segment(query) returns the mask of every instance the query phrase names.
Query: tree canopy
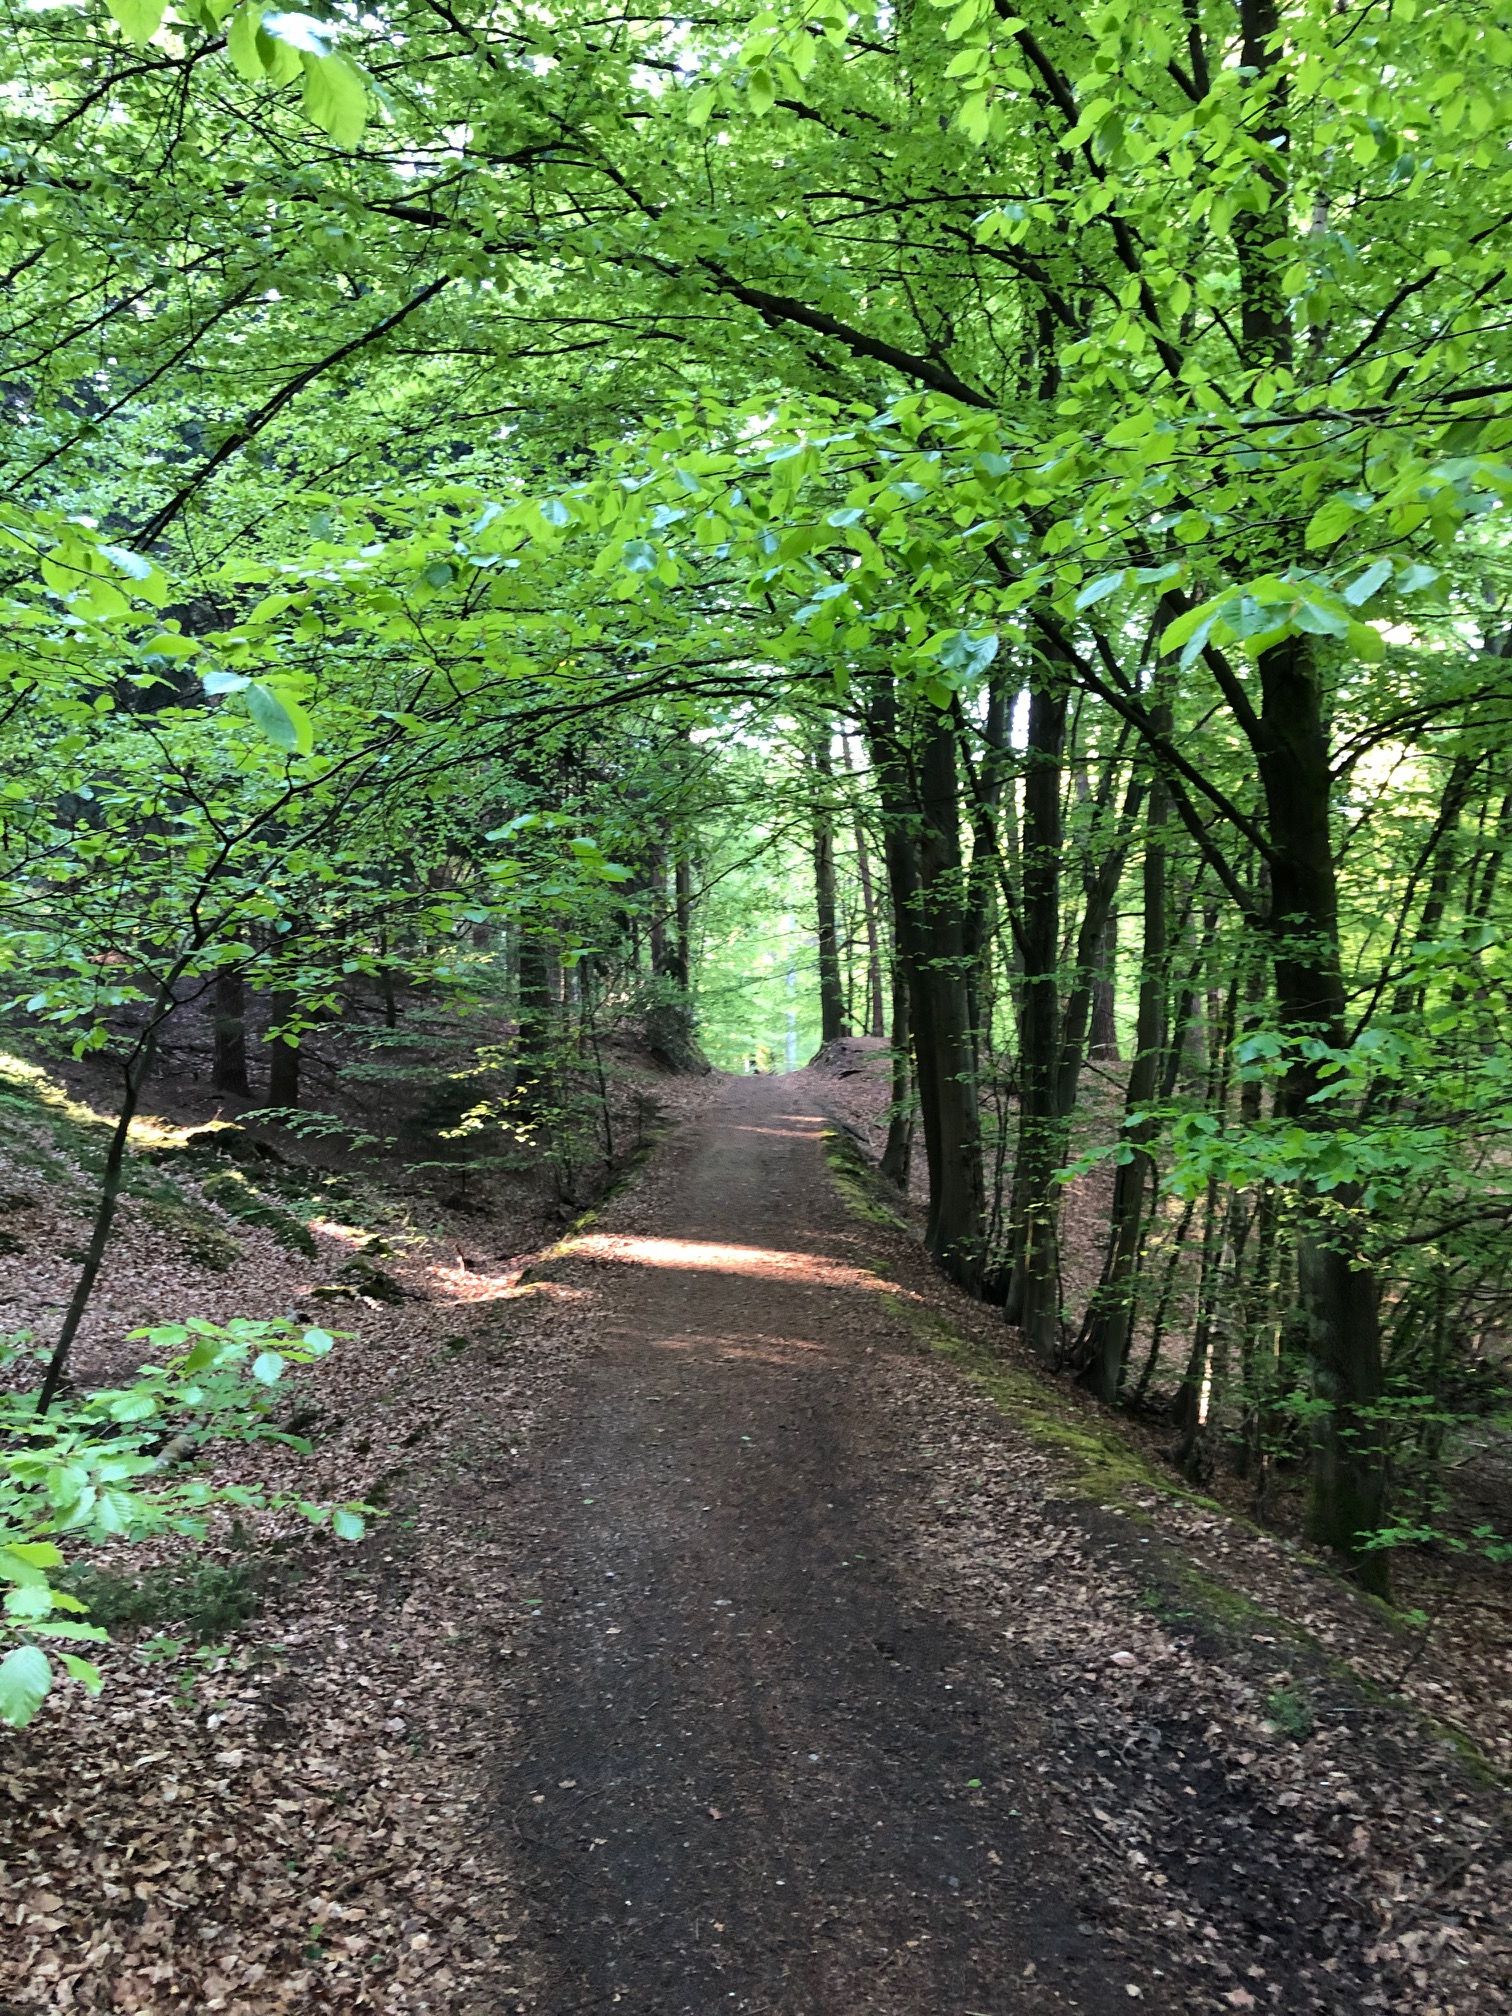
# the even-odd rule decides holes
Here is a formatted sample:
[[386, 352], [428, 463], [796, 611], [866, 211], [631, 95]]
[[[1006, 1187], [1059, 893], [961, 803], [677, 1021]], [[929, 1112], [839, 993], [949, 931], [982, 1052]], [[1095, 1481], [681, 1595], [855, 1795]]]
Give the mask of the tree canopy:
[[[930, 1246], [945, 1268], [1111, 1404], [1167, 1386], [1183, 1465], [1310, 1466], [1312, 1533], [1379, 1587], [1391, 1543], [1460, 1531], [1441, 1519], [1444, 1436], [1484, 1406], [1507, 1315], [1508, 564], [1512, 33], [1484, 0], [1110, 0], [1084, 10], [1000, 0], [640, 14], [590, 0], [277, 12], [251, 0], [94, 0], [11, 10], [3, 67], [4, 608], [0, 954], [18, 1016], [120, 1062], [124, 1130], [169, 1017], [213, 991], [230, 1028], [260, 999], [279, 1108], [296, 1106], [299, 1036], [393, 974], [460, 997], [488, 966], [512, 1004], [520, 1070], [560, 1089], [593, 1027], [633, 1013], [665, 1054], [769, 1065], [844, 1029], [891, 1038], [894, 1175], [918, 1116]], [[1100, 1185], [1101, 1249], [1081, 1290], [1066, 1270], [1060, 1204], [1070, 1182]]]

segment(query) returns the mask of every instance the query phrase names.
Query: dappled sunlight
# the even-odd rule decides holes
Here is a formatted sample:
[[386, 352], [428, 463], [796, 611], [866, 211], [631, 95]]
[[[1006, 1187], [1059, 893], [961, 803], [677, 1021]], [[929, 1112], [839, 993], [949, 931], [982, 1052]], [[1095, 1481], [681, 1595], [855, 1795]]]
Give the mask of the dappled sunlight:
[[742, 1123], [728, 1123], [726, 1131], [760, 1135], [768, 1137], [809, 1141], [815, 1138], [812, 1131], [789, 1127], [766, 1126]]
[[654, 1338], [654, 1348], [679, 1353], [698, 1353], [720, 1359], [775, 1365], [790, 1364], [795, 1357], [808, 1358], [831, 1355], [830, 1347], [813, 1339], [758, 1333], [725, 1333], [685, 1332]]
[[608, 1262], [673, 1270], [707, 1271], [789, 1281], [806, 1286], [858, 1288], [874, 1293], [888, 1286], [872, 1273], [818, 1256], [797, 1251], [709, 1241], [602, 1234], [591, 1234], [570, 1241], [565, 1250], [573, 1255]]
[[336, 1243], [354, 1248], [364, 1248], [373, 1235], [369, 1228], [349, 1225], [325, 1217], [315, 1217], [306, 1221], [311, 1232]]
[[481, 1271], [454, 1263], [435, 1263], [425, 1269], [427, 1295], [429, 1299], [465, 1304], [542, 1299], [557, 1302], [570, 1302], [588, 1299], [588, 1290], [557, 1282], [540, 1280], [526, 1282], [521, 1278], [529, 1266], [529, 1261], [518, 1261], [496, 1273]]

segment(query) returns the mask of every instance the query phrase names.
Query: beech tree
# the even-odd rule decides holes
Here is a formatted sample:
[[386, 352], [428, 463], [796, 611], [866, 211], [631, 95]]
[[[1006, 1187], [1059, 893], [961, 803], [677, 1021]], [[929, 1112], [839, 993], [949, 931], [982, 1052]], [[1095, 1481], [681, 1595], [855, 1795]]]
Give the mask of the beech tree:
[[[586, 955], [627, 999], [643, 980], [669, 1054], [695, 1045], [700, 907], [712, 863], [808, 859], [820, 1030], [879, 1026], [889, 958], [896, 1175], [916, 1103], [931, 1249], [961, 1286], [999, 1301], [1036, 1356], [1115, 1403], [1169, 1390], [1185, 1467], [1310, 1465], [1310, 1532], [1379, 1588], [1404, 1493], [1431, 1500], [1435, 1433], [1504, 1315], [1504, 1011], [1506, 656], [1508, 33], [1492, 8], [1221, 0], [1015, 12], [999, 2], [668, 17], [404, 1], [374, 13], [114, 0], [107, 11], [18, 15], [7, 53], [5, 539], [8, 963], [46, 1014], [115, 960], [125, 988], [219, 988], [232, 1085], [236, 980], [276, 993], [284, 1034], [323, 1007], [322, 961], [429, 972], [470, 908], [512, 931], [523, 1051], [552, 1046]], [[1067, 1181], [1111, 1161], [1105, 1251], [1090, 1307], [1067, 1306], [1060, 1207]], [[776, 820], [749, 817], [750, 751], [772, 752]], [[151, 882], [148, 939], [102, 935]]]

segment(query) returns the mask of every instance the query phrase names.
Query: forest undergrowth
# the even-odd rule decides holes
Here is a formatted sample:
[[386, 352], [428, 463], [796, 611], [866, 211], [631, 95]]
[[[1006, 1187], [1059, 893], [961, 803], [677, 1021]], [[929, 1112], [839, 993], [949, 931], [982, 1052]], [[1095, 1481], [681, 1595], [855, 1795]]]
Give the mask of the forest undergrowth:
[[[278, 1416], [310, 1441], [309, 1455], [266, 1442], [220, 1448], [208, 1465], [218, 1484], [361, 1500], [372, 1508], [365, 1540], [334, 1549], [291, 1511], [221, 1511], [202, 1543], [164, 1536], [83, 1549], [74, 1588], [112, 1641], [93, 1650], [105, 1682], [99, 1698], [58, 1688], [24, 1735], [2, 1734], [0, 2008], [265, 2015], [389, 2008], [448, 2016], [481, 1977], [495, 1984], [514, 1933], [479, 1832], [467, 1767], [480, 1727], [469, 1708], [533, 1601], [530, 1562], [502, 1559], [460, 1496], [484, 1381], [490, 1418], [510, 1421], [516, 1448], [477, 1452], [507, 1480], [541, 1400], [559, 1381], [574, 1311], [555, 1308], [547, 1335], [522, 1318], [551, 1292], [518, 1279], [570, 1220], [553, 1157], [528, 1149], [507, 1172], [485, 1165], [461, 1194], [426, 1118], [425, 1079], [455, 1072], [458, 1046], [415, 1045], [408, 1072], [334, 1094], [345, 1124], [304, 1139], [269, 1125], [229, 1130], [232, 1153], [195, 1147], [197, 1130], [224, 1123], [227, 1106], [185, 1062], [156, 1083], [132, 1155], [116, 1260], [80, 1335], [75, 1375], [83, 1388], [126, 1379], [146, 1349], [130, 1333], [164, 1319], [296, 1316], [330, 1326], [337, 1348], [290, 1392]], [[66, 1299], [88, 1224], [100, 1133], [100, 1069], [10, 1056], [0, 1068], [0, 1180], [10, 1201], [0, 1294], [15, 1327], [46, 1322]], [[630, 1156], [642, 1131], [698, 1103], [701, 1079], [675, 1079], [627, 1048], [612, 1096]], [[476, 1587], [495, 1568], [497, 1608], [481, 1615]], [[372, 1054], [358, 1037], [343, 1061]]]
[[[1033, 1396], [1017, 1410], [1047, 1421], [1051, 1443], [1085, 1441], [1111, 1455], [1117, 1494], [1141, 1506], [1197, 1560], [1213, 1562], [1225, 1583], [1274, 1616], [1283, 1632], [1306, 1631], [1368, 1684], [1411, 1700], [1428, 1718], [1446, 1723], [1501, 1770], [1512, 1769], [1506, 1649], [1512, 1641], [1512, 1592], [1503, 1566], [1474, 1554], [1453, 1555], [1428, 1546], [1398, 1552], [1396, 1609], [1364, 1601], [1301, 1542], [1303, 1477], [1297, 1468], [1273, 1478], [1262, 1507], [1232, 1461], [1218, 1460], [1195, 1487], [1176, 1468], [1171, 1406], [1190, 1347], [1191, 1310], [1177, 1311], [1154, 1367], [1145, 1406], [1111, 1415], [1069, 1384], [1047, 1382], [1032, 1356], [980, 1306], [962, 1302], [951, 1320], [970, 1337], [977, 1368], [988, 1381], [1010, 1368]], [[886, 1046], [851, 1038], [828, 1047], [822, 1059], [828, 1102], [852, 1142], [875, 1162], [887, 1135], [889, 1059]], [[1104, 1237], [1110, 1172], [1099, 1167], [1069, 1184], [1063, 1207], [1063, 1262], [1069, 1282], [1094, 1280]], [[1512, 1450], [1492, 1439], [1468, 1484], [1467, 1522], [1512, 1498]], [[928, 1195], [925, 1173], [915, 1167], [903, 1215], [917, 1226]]]
[[[562, 1208], [545, 1166], [504, 1187], [496, 1173], [460, 1213], [439, 1207], [429, 1173], [368, 1150], [338, 1171], [303, 1159], [298, 1141], [261, 1128], [287, 1202], [303, 1183], [323, 1200], [289, 1212], [305, 1243], [207, 1204], [206, 1161], [180, 1145], [218, 1109], [200, 1084], [166, 1080], [142, 1133], [111, 1283], [80, 1353], [81, 1379], [106, 1378], [128, 1327], [171, 1308], [209, 1316], [324, 1312], [338, 1347], [290, 1390], [311, 1454], [259, 1443], [215, 1459], [222, 1480], [360, 1497], [374, 1515], [355, 1549], [331, 1548], [287, 1514], [220, 1515], [208, 1542], [92, 1549], [81, 1589], [112, 1634], [98, 1703], [70, 1689], [6, 1744], [4, 1997], [18, 2010], [281, 2011], [539, 2009], [540, 1945], [508, 1842], [489, 1818], [501, 1751], [511, 1743], [515, 1662], [545, 1657], [540, 1562], [510, 1518], [510, 1494], [541, 1465], [531, 1437], [586, 1352], [602, 1351], [613, 1300], [556, 1263]], [[1013, 1657], [1033, 1672], [1065, 1604], [1084, 1605], [1069, 1735], [1128, 1760], [1163, 1740], [1233, 1776], [1236, 1815], [1258, 1797], [1301, 1861], [1373, 1895], [1368, 1941], [1322, 1914], [1309, 1933], [1345, 1979], [1472, 1983], [1441, 2006], [1478, 2015], [1496, 2002], [1494, 1782], [1463, 1746], [1507, 1758], [1486, 1641], [1440, 1631], [1424, 1646], [1298, 1547], [1177, 1486], [1151, 1436], [1101, 1415], [1003, 1345], [989, 1312], [941, 1282], [851, 1136], [876, 1128], [875, 1054], [860, 1044], [800, 1079], [838, 1119], [838, 1180], [913, 1352], [877, 1349], [884, 1417], [929, 1460], [932, 1490], [906, 1548], [971, 1611], [995, 1615], [1029, 1570], [1046, 1591], [1039, 1623], [1013, 1599]], [[28, 1190], [19, 1265], [38, 1308], [65, 1292], [88, 1142], [88, 1071], [71, 1070], [72, 1093], [13, 1064], [5, 1132], [6, 1180]], [[1158, 1777], [1103, 1792], [1084, 1785], [1086, 1827], [1135, 1962], [1171, 1846]], [[721, 1080], [670, 1076], [627, 1052], [619, 1097], [625, 1116], [654, 1101], [658, 1131], [705, 1111]], [[1229, 2008], [1257, 2006], [1290, 1961], [1263, 1941], [1248, 1972], [1177, 1912], [1176, 1948], [1191, 1940]], [[656, 1224], [657, 1161], [632, 1181], [628, 1223]], [[1076, 1515], [1056, 1540], [1030, 1506], [1048, 1497]], [[1188, 1841], [1187, 1867], [1202, 1865], [1221, 1800]], [[1253, 1817], [1241, 1823], [1258, 1871], [1267, 1857]], [[1291, 1910], [1279, 1863], [1270, 1910]]]

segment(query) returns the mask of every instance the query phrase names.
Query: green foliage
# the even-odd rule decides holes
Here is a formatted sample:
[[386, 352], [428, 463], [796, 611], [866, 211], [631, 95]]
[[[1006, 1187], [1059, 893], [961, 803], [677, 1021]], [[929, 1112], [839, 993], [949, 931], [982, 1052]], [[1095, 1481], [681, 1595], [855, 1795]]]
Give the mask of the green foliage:
[[1266, 1714], [1273, 1727], [1296, 1742], [1303, 1743], [1314, 1733], [1316, 1722], [1313, 1706], [1306, 1693], [1289, 1685], [1272, 1689], [1266, 1698]]
[[[156, 1534], [203, 1537], [209, 1516], [220, 1507], [242, 1510], [274, 1501], [249, 1486], [219, 1485], [193, 1468], [193, 1458], [215, 1441], [271, 1439], [306, 1446], [277, 1427], [271, 1415], [285, 1370], [315, 1363], [334, 1347], [331, 1333], [275, 1320], [236, 1319], [223, 1327], [198, 1318], [132, 1333], [159, 1354], [129, 1385], [79, 1394], [42, 1415], [33, 1392], [13, 1392], [0, 1401], [0, 1582], [6, 1583], [3, 1630], [12, 1643], [0, 1668], [0, 1718], [22, 1728], [31, 1719], [52, 1684], [51, 1652], [62, 1642], [103, 1643], [106, 1624], [90, 1615], [87, 1576], [82, 1584], [70, 1550], [128, 1543]], [[313, 1524], [329, 1524], [340, 1539], [360, 1538], [363, 1508], [290, 1501]], [[99, 1670], [80, 1654], [57, 1652], [65, 1673], [94, 1690]], [[24, 1340], [11, 1340], [8, 1358], [25, 1357]], [[195, 1600], [202, 1609], [211, 1599], [208, 1584]]]
[[82, 1563], [66, 1575], [66, 1591], [80, 1600], [92, 1622], [111, 1632], [149, 1629], [178, 1623], [197, 1644], [216, 1643], [245, 1626], [257, 1612], [269, 1577], [265, 1566], [238, 1559], [227, 1564], [213, 1561], [158, 1567], [136, 1575]]
[[[135, 1086], [184, 1010], [228, 978], [243, 982], [313, 1067], [321, 1031], [402, 980], [507, 1026], [457, 1122], [456, 1162], [547, 1146], [566, 1201], [588, 1163], [614, 1160], [604, 1044], [648, 1015], [686, 1047], [695, 1011], [717, 1062], [802, 1060], [816, 1044], [795, 755], [818, 714], [861, 722], [885, 685], [912, 722], [949, 718], [991, 918], [974, 976], [990, 1158], [1012, 1140], [1025, 867], [1012, 848], [1028, 799], [1020, 696], [1064, 684], [1070, 704], [1057, 765], [1066, 887], [1088, 895], [1120, 799], [1161, 784], [1177, 941], [1159, 985], [1193, 1041], [1111, 1146], [1125, 1171], [1147, 1153], [1196, 1227], [1194, 1267], [1142, 1233], [1137, 1306], [1236, 1310], [1213, 1376], [1255, 1442], [1324, 1432], [1338, 1397], [1294, 1340], [1306, 1249], [1345, 1252], [1380, 1285], [1388, 1366], [1438, 1406], [1456, 1377], [1451, 1336], [1506, 1328], [1506, 809], [1490, 782], [1504, 753], [1509, 449], [1505, 234], [1512, 37], [1487, 0], [1340, 15], [1332, 0], [1289, 0], [1272, 35], [1209, 5], [1106, 3], [1030, 19], [972, 0], [910, 10], [722, 7], [674, 22], [565, 3], [489, 26], [414, 0], [329, 21], [244, 0], [115, 0], [89, 21], [48, 7], [17, 15], [3, 67], [21, 170], [0, 217], [14, 331], [4, 543], [0, 972], [14, 1013], [44, 1040], [110, 1061]], [[1304, 889], [1327, 1016], [1277, 994], [1296, 920], [1275, 910], [1277, 888]], [[668, 929], [668, 863], [690, 870], [692, 973], [649, 951]], [[1255, 943], [1272, 969], [1222, 1032], [1221, 1000]], [[1302, 796], [1315, 858], [1305, 874], [1276, 820]], [[1058, 914], [1054, 1006], [1067, 1008], [1075, 918]], [[1005, 1165], [987, 1242], [1016, 1237]], [[1134, 851], [1114, 864], [1125, 918], [1137, 899]]]

